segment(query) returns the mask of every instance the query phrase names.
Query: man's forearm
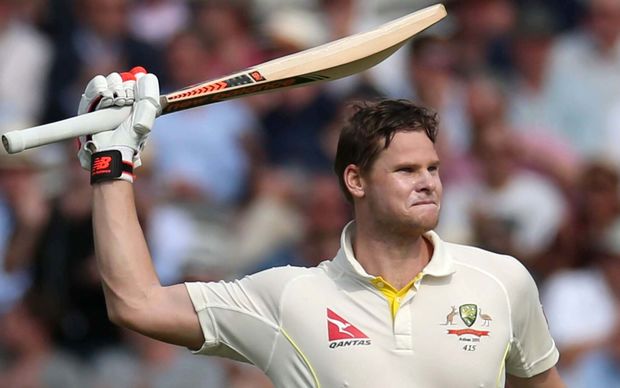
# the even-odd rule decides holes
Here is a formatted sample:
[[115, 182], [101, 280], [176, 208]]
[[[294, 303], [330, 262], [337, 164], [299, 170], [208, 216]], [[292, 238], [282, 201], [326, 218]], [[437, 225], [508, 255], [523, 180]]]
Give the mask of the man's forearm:
[[93, 185], [93, 221], [95, 244], [95, 250], [99, 269], [102, 279], [108, 313], [110, 317], [114, 322], [126, 325], [128, 320], [144, 306], [150, 292], [160, 287], [160, 283], [153, 266], [143, 233], [138, 221], [132, 185], [128, 181], [116, 180]]

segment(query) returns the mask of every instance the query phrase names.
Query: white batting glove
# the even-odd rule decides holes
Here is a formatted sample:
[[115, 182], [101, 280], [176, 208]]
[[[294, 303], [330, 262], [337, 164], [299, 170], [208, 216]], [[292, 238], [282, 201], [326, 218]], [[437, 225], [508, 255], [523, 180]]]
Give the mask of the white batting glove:
[[120, 179], [132, 182], [134, 178], [133, 169], [141, 165], [140, 155], [152, 127], [155, 119], [161, 112], [161, 107], [159, 101], [159, 84], [156, 76], [147, 72], [143, 67], [137, 67], [126, 73], [112, 73], [106, 77], [99, 75], [93, 78], [86, 87], [78, 109], [78, 115], [113, 106], [133, 106], [131, 115], [114, 130], [103, 132], [93, 135], [79, 137], [79, 146], [78, 157], [83, 168], [91, 171], [91, 183], [114, 179]]

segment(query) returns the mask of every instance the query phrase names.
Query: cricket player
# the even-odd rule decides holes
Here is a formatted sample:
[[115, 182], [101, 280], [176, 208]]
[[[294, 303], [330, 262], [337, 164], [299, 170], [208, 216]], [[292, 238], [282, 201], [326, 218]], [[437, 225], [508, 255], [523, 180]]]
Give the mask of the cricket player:
[[270, 269], [233, 282], [191, 283], [162, 287], [155, 272], [136, 214], [132, 185], [134, 169], [140, 165], [140, 154], [159, 109], [159, 89], [157, 77], [138, 67], [131, 72], [95, 77], [87, 86], [80, 103], [79, 113], [112, 106], [133, 105], [132, 115], [115, 130], [83, 138], [78, 156], [83, 167], [90, 170], [93, 187], [93, 218], [97, 259], [110, 319], [117, 324], [163, 341], [186, 347], [198, 354], [215, 355], [252, 363], [264, 371], [278, 387], [391, 387], [503, 387], [508, 380], [510, 387], [563, 388], [555, 366], [559, 356], [545, 320], [534, 281], [517, 259], [471, 247], [444, 242], [433, 230], [438, 221], [442, 190], [436, 149], [437, 119], [430, 111], [404, 100], [389, 100], [361, 105], [342, 130], [334, 166], [344, 193], [354, 206], [355, 218], [342, 232], [341, 248], [333, 259], [312, 268], [283, 267]]

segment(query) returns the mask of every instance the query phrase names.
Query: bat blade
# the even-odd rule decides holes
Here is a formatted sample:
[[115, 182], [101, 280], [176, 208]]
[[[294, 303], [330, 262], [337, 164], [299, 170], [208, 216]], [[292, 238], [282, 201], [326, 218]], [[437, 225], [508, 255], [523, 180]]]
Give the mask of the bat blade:
[[235, 74], [189, 87], [162, 97], [163, 114], [238, 97], [262, 93], [277, 89], [306, 85], [312, 83], [338, 79], [369, 69], [384, 60], [396, 51], [416, 34], [431, 26], [447, 15], [444, 6], [439, 4], [421, 10], [392, 21], [370, 31], [350, 36], [310, 49], [266, 62]]
[[[231, 75], [188, 87], [160, 97], [163, 115], [169, 113], [235, 98], [342, 78], [369, 69], [390, 56], [418, 33], [431, 26], [446, 16], [446, 10], [440, 3], [423, 9], [382, 25], [370, 31], [353, 35], [313, 48], [263, 63]], [[60, 121], [26, 129], [8, 132], [2, 136], [3, 144], [8, 153], [16, 153], [31, 148], [72, 138], [81, 135], [91, 134], [114, 129], [130, 114], [131, 108], [125, 107], [101, 110]]]

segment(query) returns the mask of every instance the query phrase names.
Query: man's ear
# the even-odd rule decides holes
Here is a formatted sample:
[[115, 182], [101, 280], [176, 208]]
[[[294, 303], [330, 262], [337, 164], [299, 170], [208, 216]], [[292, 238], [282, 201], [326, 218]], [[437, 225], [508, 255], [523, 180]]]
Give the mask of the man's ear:
[[344, 182], [348, 190], [353, 198], [363, 198], [365, 195], [364, 185], [364, 181], [359, 167], [354, 164], [349, 164], [345, 169], [343, 174], [344, 176]]

